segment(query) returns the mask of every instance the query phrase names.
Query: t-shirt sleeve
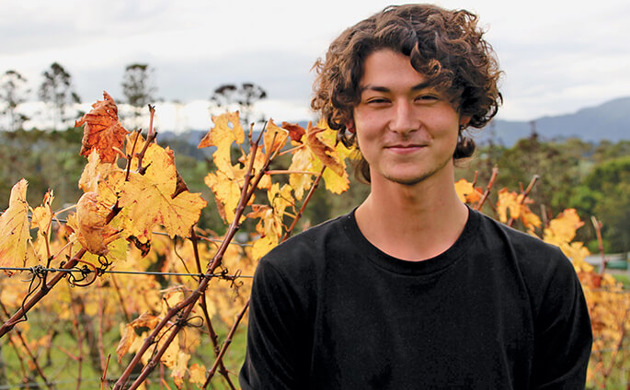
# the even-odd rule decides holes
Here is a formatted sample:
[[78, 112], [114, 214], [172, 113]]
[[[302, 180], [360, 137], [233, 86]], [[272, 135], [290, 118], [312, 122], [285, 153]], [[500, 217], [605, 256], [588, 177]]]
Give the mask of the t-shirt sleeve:
[[587, 306], [579, 279], [572, 264], [563, 255], [559, 254], [559, 259], [546, 275], [545, 280], [540, 287], [542, 294], [540, 308], [536, 316], [535, 355], [533, 376], [535, 389], [575, 389], [584, 388], [592, 343], [592, 329]]
[[287, 282], [280, 272], [269, 262], [263, 259], [257, 268], [252, 288], [249, 315], [246, 358], [239, 377], [240, 384], [243, 390], [256, 389], [297, 389], [302, 387], [300, 377], [303, 373], [304, 368], [300, 362], [304, 362], [303, 354], [305, 350], [304, 339], [300, 337], [306, 325], [304, 319], [304, 310], [296, 293], [294, 286]]

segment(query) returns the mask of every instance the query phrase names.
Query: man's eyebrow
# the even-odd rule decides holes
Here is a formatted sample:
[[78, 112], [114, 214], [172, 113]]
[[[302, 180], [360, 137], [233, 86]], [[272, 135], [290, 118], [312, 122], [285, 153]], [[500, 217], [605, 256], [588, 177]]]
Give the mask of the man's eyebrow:
[[[361, 86], [359, 92], [361, 93], [367, 90], [378, 92], [382, 92], [386, 93], [391, 92], [391, 90], [385, 86], [381, 86], [368, 84], [369, 85]], [[424, 81], [416, 85], [411, 88], [412, 91], [419, 91], [427, 88], [432, 87], [432, 83], [428, 81]]]

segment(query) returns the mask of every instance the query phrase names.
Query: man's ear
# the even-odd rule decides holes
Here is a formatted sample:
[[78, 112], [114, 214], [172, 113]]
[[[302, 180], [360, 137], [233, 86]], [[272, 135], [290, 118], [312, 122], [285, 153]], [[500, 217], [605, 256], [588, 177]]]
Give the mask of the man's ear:
[[471, 116], [461, 116], [459, 121], [460, 127], [461, 128], [466, 128], [468, 125], [471, 119]]
[[349, 132], [354, 134], [356, 130], [355, 127], [354, 121], [350, 121], [346, 123], [346, 130]]

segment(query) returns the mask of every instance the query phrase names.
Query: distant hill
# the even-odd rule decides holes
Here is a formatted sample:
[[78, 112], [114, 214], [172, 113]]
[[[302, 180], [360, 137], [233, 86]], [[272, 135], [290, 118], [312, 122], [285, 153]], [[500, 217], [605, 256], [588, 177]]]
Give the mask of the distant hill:
[[[588, 142], [598, 143], [604, 139], [615, 143], [624, 140], [630, 140], [630, 97], [625, 97], [612, 100], [598, 106], [581, 109], [575, 113], [555, 116], [547, 116], [529, 121], [512, 121], [495, 119], [485, 128], [475, 135], [475, 140], [480, 144], [487, 143], [491, 138], [494, 143], [510, 147], [514, 145], [518, 140], [530, 136], [534, 127], [539, 136], [543, 140], [559, 140], [572, 137], [576, 137]], [[161, 132], [159, 138], [166, 143], [171, 143], [176, 141], [196, 147], [203, 136], [207, 133], [207, 130], [192, 130], [179, 134], [167, 131]], [[306, 127], [306, 121], [299, 123]], [[203, 154], [208, 155], [207, 150]]]
[[474, 138], [481, 143], [491, 138], [496, 143], [511, 147], [520, 139], [530, 136], [534, 127], [539, 136], [544, 140], [562, 139], [576, 137], [585, 141], [597, 143], [603, 140], [614, 142], [625, 140], [630, 140], [630, 97], [625, 97], [612, 100], [595, 107], [581, 109], [575, 113], [555, 116], [546, 116], [530, 121], [518, 121], [494, 120]]

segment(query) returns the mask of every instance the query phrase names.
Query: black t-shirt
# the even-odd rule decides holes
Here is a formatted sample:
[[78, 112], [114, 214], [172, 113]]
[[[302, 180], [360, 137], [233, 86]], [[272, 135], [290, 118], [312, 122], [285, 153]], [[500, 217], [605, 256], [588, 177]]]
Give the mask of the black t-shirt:
[[403, 261], [389, 256], [370, 244], [360, 231], [352, 213], [310, 229], [280, 245], [261, 260], [254, 279], [249, 317], [247, 357], [240, 374], [240, 385], [245, 389], [415, 389], [450, 388], [480, 389], [583, 388], [592, 340], [590, 321], [580, 284], [572, 265], [559, 249], [471, 210], [464, 231], [453, 246], [435, 258], [418, 262]]

